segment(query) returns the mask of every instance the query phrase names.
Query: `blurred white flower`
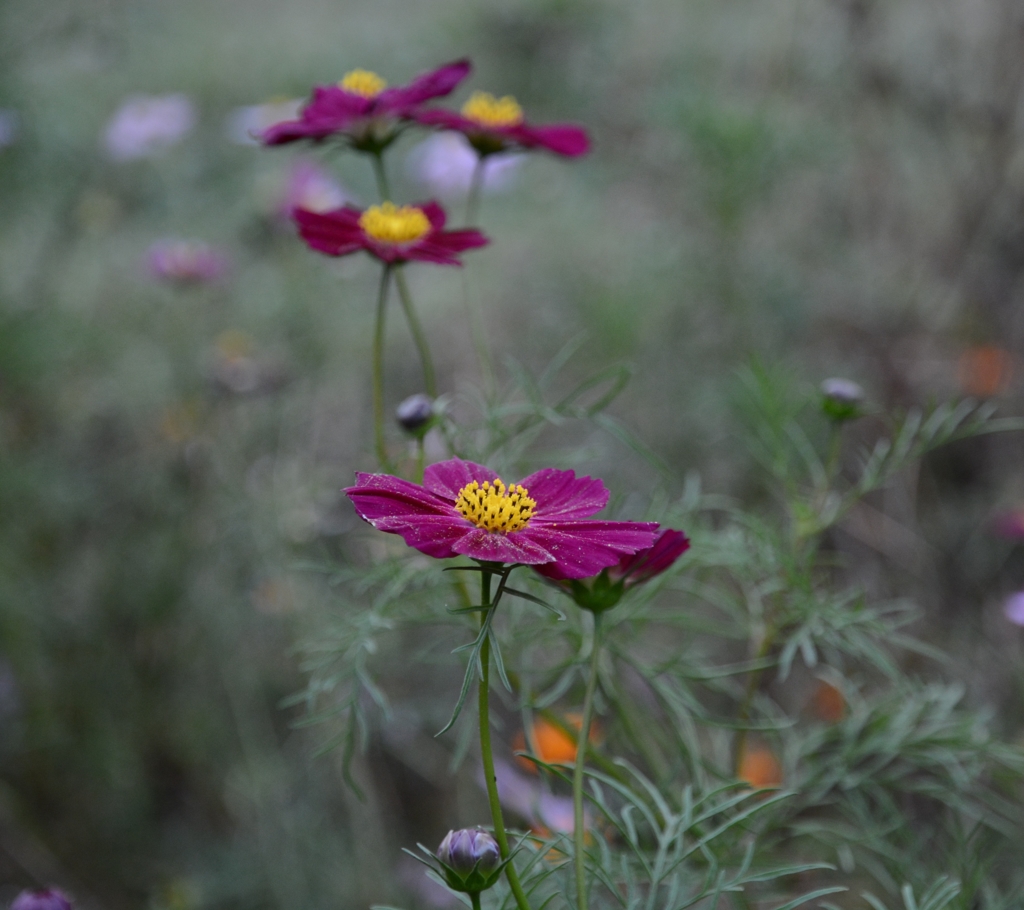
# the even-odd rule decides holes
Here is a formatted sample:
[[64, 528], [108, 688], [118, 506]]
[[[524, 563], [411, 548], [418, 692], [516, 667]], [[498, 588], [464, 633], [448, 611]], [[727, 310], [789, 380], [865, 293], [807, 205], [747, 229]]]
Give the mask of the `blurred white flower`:
[[230, 139], [238, 144], [249, 145], [260, 145], [259, 136], [272, 126], [280, 122], [297, 119], [304, 103], [304, 99], [284, 99], [267, 102], [263, 104], [237, 107], [230, 112], [225, 122], [225, 129]]
[[186, 95], [179, 93], [160, 96], [135, 95], [128, 98], [118, 109], [108, 122], [102, 137], [103, 144], [111, 158], [118, 161], [125, 161], [155, 156], [179, 142], [195, 126], [196, 116], [194, 106]]
[[1004, 616], [1012, 623], [1019, 626], [1024, 626], [1024, 591], [1020, 591], [1010, 596], [1004, 605]]
[[11, 145], [16, 139], [18, 135], [20, 127], [20, 119], [17, 111], [10, 109], [0, 109], [0, 148]]
[[[442, 132], [433, 135], [410, 150], [406, 164], [410, 177], [428, 189], [431, 194], [443, 197], [463, 197], [468, 194], [478, 156], [465, 137], [458, 132]], [[491, 193], [504, 191], [514, 183], [517, 171], [526, 155], [503, 153], [489, 156], [485, 159], [482, 190]]]
[[352, 196], [320, 166], [312, 160], [300, 158], [293, 162], [278, 210], [282, 217], [289, 218], [294, 207], [320, 213], [341, 207], [346, 203], [354, 201]]

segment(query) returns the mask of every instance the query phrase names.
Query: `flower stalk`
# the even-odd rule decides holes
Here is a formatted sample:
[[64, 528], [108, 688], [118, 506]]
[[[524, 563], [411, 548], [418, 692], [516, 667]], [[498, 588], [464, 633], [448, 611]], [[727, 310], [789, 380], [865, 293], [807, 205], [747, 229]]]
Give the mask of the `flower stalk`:
[[597, 682], [601, 642], [601, 612], [593, 612], [593, 635], [591, 659], [585, 695], [581, 728], [579, 734], [572, 782], [574, 817], [574, 860], [578, 910], [587, 910], [587, 898], [585, 868], [585, 836], [583, 796], [585, 758], [592, 720], [595, 694]]
[[[480, 651], [481, 671], [478, 693], [479, 725], [481, 752], [485, 779], [495, 836], [503, 860], [508, 859], [510, 852], [497, 786], [490, 732], [489, 711], [490, 651], [490, 638], [486, 637]], [[491, 603], [491, 584], [493, 571], [482, 567], [481, 576], [481, 626], [486, 622], [488, 611], [496, 609], [500, 595]], [[505, 867], [505, 873], [519, 910], [530, 910], [529, 903], [513, 864], [509, 862]], [[511, 568], [510, 566], [504, 573], [503, 582]]]
[[385, 419], [384, 396], [384, 371], [385, 321], [388, 286], [392, 267], [388, 264], [383, 265], [376, 311], [372, 360], [372, 372], [375, 451], [379, 464], [387, 470], [389, 463], [384, 431]]
[[423, 372], [425, 393], [434, 399], [437, 395], [436, 376], [428, 343], [420, 322], [416, 314], [403, 268], [400, 266], [395, 269], [395, 277], [401, 303], [406, 319], [420, 358]]
[[[744, 699], [740, 706], [737, 716], [738, 731], [734, 745], [733, 764], [734, 776], [739, 777], [745, 752], [750, 716], [754, 698], [759, 690], [764, 668], [757, 665], [749, 674]], [[768, 657], [774, 644], [776, 630], [773, 626], [764, 635], [755, 657], [755, 663], [759, 665]]]

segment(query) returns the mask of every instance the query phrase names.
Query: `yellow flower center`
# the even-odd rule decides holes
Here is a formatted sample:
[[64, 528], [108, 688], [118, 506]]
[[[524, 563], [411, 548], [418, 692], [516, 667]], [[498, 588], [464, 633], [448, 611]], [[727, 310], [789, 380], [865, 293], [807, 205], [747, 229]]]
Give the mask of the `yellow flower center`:
[[477, 91], [473, 93], [462, 108], [462, 112], [465, 117], [485, 127], [505, 127], [518, 125], [523, 122], [523, 110], [512, 96], [505, 96], [499, 99], [489, 93]]
[[465, 518], [479, 528], [492, 532], [511, 533], [526, 527], [535, 510], [536, 502], [528, 496], [528, 491], [520, 485], [513, 484], [507, 488], [499, 478], [492, 482], [487, 480], [481, 485], [475, 480], [460, 490], [455, 505], [456, 510]]
[[387, 86], [387, 82], [375, 73], [361, 69], [356, 69], [346, 74], [342, 80], [338, 83], [339, 87], [351, 93], [367, 98], [377, 97]]
[[377, 240], [389, 243], [400, 244], [417, 240], [430, 231], [431, 224], [423, 210], [414, 206], [396, 206], [389, 201], [377, 206], [370, 206], [360, 217], [359, 224], [365, 233]]

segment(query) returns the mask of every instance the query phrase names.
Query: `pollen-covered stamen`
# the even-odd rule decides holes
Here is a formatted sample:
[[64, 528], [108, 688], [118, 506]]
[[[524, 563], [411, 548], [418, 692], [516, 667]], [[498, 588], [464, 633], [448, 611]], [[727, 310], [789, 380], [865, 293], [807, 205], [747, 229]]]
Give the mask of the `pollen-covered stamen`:
[[499, 99], [489, 93], [477, 91], [473, 93], [462, 108], [462, 114], [467, 118], [485, 127], [506, 127], [519, 125], [524, 120], [522, 108], [512, 96], [505, 96]]
[[338, 84], [345, 91], [367, 98], [373, 98], [380, 94], [387, 86], [387, 82], [382, 78], [373, 72], [361, 69], [356, 69], [346, 74]]
[[521, 530], [528, 525], [537, 503], [528, 496], [528, 492], [522, 485], [512, 484], [507, 489], [499, 478], [494, 481], [486, 481], [481, 485], [475, 480], [460, 490], [455, 505], [456, 510], [465, 518], [477, 527], [492, 532], [509, 533]]
[[419, 239], [430, 231], [431, 224], [423, 210], [414, 206], [396, 206], [389, 201], [377, 206], [371, 206], [359, 217], [359, 225], [365, 233], [377, 240], [395, 244], [408, 243]]

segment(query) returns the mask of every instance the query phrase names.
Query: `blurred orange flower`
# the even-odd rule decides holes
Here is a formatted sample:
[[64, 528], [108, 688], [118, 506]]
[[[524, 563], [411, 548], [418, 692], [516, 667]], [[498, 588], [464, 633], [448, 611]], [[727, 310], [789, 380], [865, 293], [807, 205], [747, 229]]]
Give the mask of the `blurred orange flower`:
[[958, 380], [964, 392], [969, 395], [982, 398], [995, 396], [1007, 390], [1013, 377], [1014, 367], [1014, 358], [1007, 350], [994, 345], [980, 345], [966, 349], [959, 359], [958, 370]]
[[781, 765], [773, 752], [768, 747], [760, 746], [744, 750], [740, 765], [738, 778], [756, 789], [779, 788], [783, 782], [783, 773]]
[[[534, 748], [536, 757], [547, 764], [563, 764], [570, 765], [575, 762], [577, 745], [575, 740], [557, 723], [538, 717], [534, 722], [530, 739]], [[525, 734], [521, 731], [514, 737], [512, 745], [515, 752], [531, 752]], [[564, 720], [565, 726], [578, 733], [582, 725], [582, 716], [578, 713], [569, 713]], [[519, 765], [532, 773], [537, 773], [537, 767], [533, 762], [523, 756], [515, 755], [516, 760]], [[593, 744], [599, 740], [599, 732], [596, 724], [592, 724], [588, 740]]]
[[820, 720], [830, 724], [837, 723], [843, 719], [846, 713], [846, 701], [841, 691], [835, 686], [823, 680], [820, 680], [811, 699], [810, 705], [812, 713]]

